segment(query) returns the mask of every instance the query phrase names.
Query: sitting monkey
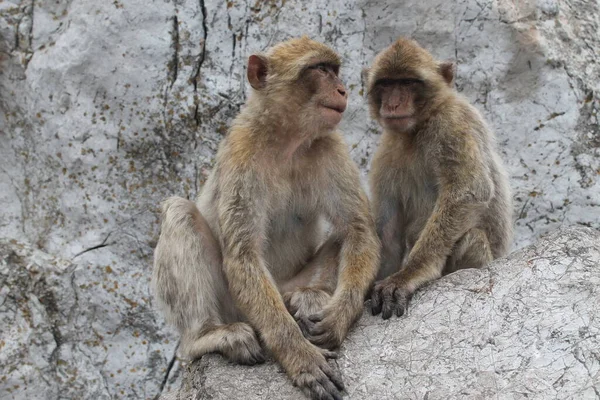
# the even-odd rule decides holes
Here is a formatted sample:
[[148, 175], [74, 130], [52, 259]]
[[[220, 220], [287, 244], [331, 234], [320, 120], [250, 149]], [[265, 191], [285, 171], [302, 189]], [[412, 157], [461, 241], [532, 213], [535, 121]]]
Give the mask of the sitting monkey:
[[388, 318], [395, 312], [399, 316], [403, 315], [408, 300], [418, 287], [460, 268], [478, 268], [507, 253], [512, 238], [512, 205], [508, 181], [496, 149], [495, 138], [478, 111], [453, 89], [454, 67], [452, 63], [438, 62], [414, 41], [401, 38], [379, 54], [367, 72], [368, 98], [371, 116], [383, 127], [384, 133], [372, 163], [370, 182], [377, 231], [382, 243], [381, 268], [371, 298], [372, 313]]
[[[360, 185], [358, 169], [351, 159], [346, 145], [336, 128], [347, 105], [347, 92], [338, 76], [340, 58], [334, 51], [322, 44], [303, 37], [278, 44], [264, 54], [249, 56], [247, 78], [253, 90], [246, 104], [234, 121], [218, 152], [215, 166], [196, 203], [177, 197], [170, 198], [163, 203], [161, 234], [155, 251], [153, 281], [156, 295], [168, 321], [176, 326], [181, 334], [180, 351], [184, 357], [197, 358], [208, 352], [218, 352], [235, 362], [249, 364], [264, 361], [261, 341], [294, 381], [307, 395], [317, 399], [341, 399], [342, 380], [328, 365], [326, 358], [336, 355], [315, 345], [331, 349], [340, 345], [351, 325], [362, 312], [364, 298], [377, 272], [380, 247], [366, 196]], [[324, 221], [330, 225], [324, 230]]]

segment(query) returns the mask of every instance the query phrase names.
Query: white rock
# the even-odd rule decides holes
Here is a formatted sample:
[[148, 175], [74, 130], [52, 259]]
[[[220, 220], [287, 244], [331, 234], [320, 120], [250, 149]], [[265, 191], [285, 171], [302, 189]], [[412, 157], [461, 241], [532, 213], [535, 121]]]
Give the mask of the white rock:
[[[463, 270], [447, 276], [417, 292], [410, 305], [407, 316], [385, 321], [366, 312], [343, 344], [337, 364], [346, 385], [347, 399], [518, 399], [591, 399], [600, 397], [600, 360], [598, 356], [600, 341], [600, 233], [588, 228], [572, 228], [557, 231], [528, 247], [479, 270]], [[210, 355], [188, 366], [180, 389], [164, 395], [161, 400], [206, 398], [215, 399], [303, 399], [301, 392], [294, 388], [279, 367], [271, 362], [259, 367], [233, 366], [220, 356]]]
[[[155, 312], [149, 288], [152, 249], [158, 234], [158, 203], [168, 195], [195, 196], [211, 168], [216, 146], [248, 93], [244, 67], [248, 55], [289, 37], [307, 34], [336, 48], [343, 56], [342, 76], [350, 91], [350, 103], [342, 125], [353, 157], [365, 175], [379, 136], [379, 128], [368, 118], [360, 72], [376, 53], [400, 35], [413, 36], [440, 58], [458, 60], [457, 88], [483, 112], [496, 132], [515, 194], [516, 248], [525, 246], [556, 227], [580, 224], [598, 228], [600, 132], [597, 121], [600, 65], [597, 61], [600, 10], [597, 2], [584, 0], [527, 2], [496, 0], [491, 2], [426, 0], [401, 2], [332, 0], [327, 2], [284, 1], [142, 0], [92, 1], [0, 0], [0, 236], [9, 250], [2, 257], [21, 251], [20, 258], [41, 268], [37, 276], [20, 268], [3, 272], [11, 278], [0, 285], [0, 319], [4, 321], [0, 333], [0, 392], [1, 398], [151, 398], [177, 380], [178, 362], [169, 370], [178, 337]], [[59, 313], [40, 313], [34, 329], [25, 307], [14, 303], [31, 292], [37, 289], [54, 293]], [[48, 339], [47, 330], [58, 326], [64, 342], [59, 346]], [[34, 360], [29, 345], [38, 342]]]

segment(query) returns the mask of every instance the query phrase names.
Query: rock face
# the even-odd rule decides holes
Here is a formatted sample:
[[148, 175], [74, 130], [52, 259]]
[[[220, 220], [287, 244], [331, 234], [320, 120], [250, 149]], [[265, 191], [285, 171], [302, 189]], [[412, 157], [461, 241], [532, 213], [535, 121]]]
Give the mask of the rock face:
[[165, 358], [172, 359], [172, 353], [163, 354], [170, 341], [160, 331], [161, 324], [153, 310], [135, 300], [132, 281], [123, 279], [124, 273], [107, 266], [97, 266], [60, 259], [16, 241], [0, 240], [0, 324], [2, 331], [0, 358], [1, 374], [0, 398], [5, 399], [56, 399], [60, 398], [81, 399], [85, 398], [96, 399], [122, 398], [126, 392], [138, 393], [138, 398], [150, 397], [159, 391], [165, 380]]
[[[600, 397], [600, 233], [587, 228], [558, 230], [537, 243], [496, 262], [481, 270], [463, 270], [450, 275], [417, 292], [413, 299], [407, 316], [384, 321], [365, 313], [343, 345], [336, 363], [342, 374], [347, 390], [347, 399], [521, 399], [591, 399]], [[304, 399], [303, 394], [292, 385], [277, 365], [270, 363], [257, 367], [236, 366], [229, 364], [220, 356], [210, 355], [189, 366], [180, 389], [166, 395], [161, 399]]]
[[135, 0], [96, 1], [88, 0], [0, 0], [0, 231], [2, 264], [0, 315], [0, 398], [152, 398], [177, 382], [179, 362], [174, 358], [177, 336], [155, 312], [149, 285], [152, 250], [158, 236], [158, 203], [173, 194], [191, 198], [198, 193], [210, 169], [216, 147], [249, 92], [244, 72], [246, 56], [281, 40], [306, 33], [336, 48], [343, 56], [342, 76], [351, 95], [342, 126], [352, 155], [365, 175], [379, 136], [377, 126], [369, 121], [360, 73], [376, 53], [400, 35], [412, 36], [440, 57], [458, 61], [457, 88], [481, 110], [495, 130], [515, 194], [516, 249], [533, 242], [542, 234], [562, 226], [579, 224], [599, 228], [600, 170], [600, 132], [598, 116], [600, 86], [599, 43], [600, 12], [598, 2], [585, 0], [474, 1], [408, 0], [402, 2], [362, 0], [301, 1]]

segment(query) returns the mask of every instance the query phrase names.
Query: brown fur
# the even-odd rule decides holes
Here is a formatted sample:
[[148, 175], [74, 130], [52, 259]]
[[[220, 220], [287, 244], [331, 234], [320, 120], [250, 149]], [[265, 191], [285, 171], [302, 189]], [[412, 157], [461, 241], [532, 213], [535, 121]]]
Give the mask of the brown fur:
[[264, 54], [249, 58], [248, 79], [255, 90], [236, 119], [219, 149], [214, 169], [195, 204], [181, 198], [171, 198], [163, 204], [162, 230], [155, 254], [154, 283], [157, 296], [167, 317], [182, 333], [182, 355], [195, 358], [212, 351], [221, 352], [232, 360], [245, 363], [260, 362], [263, 358], [259, 338], [300, 388], [312, 398], [341, 398], [342, 381], [325, 361], [334, 354], [313, 344], [329, 348], [338, 347], [354, 320], [361, 314], [364, 296], [375, 276], [379, 260], [379, 244], [365, 194], [361, 188], [357, 168], [351, 160], [342, 137], [335, 129], [337, 114], [323, 104], [345, 107], [346, 93], [337, 76], [339, 57], [326, 46], [305, 37], [279, 44]]
[[[451, 64], [438, 62], [415, 42], [407, 39], [400, 39], [376, 57], [368, 74], [369, 104], [371, 114], [384, 128], [384, 133], [372, 164], [370, 179], [377, 230], [382, 242], [382, 262], [377, 282], [372, 293], [372, 309], [374, 314], [381, 312], [384, 318], [389, 318], [395, 310], [399, 317], [404, 311], [408, 300], [417, 288], [447, 273], [463, 268], [478, 268], [503, 255], [509, 250], [512, 234], [512, 205], [508, 182], [496, 150], [495, 138], [478, 111], [452, 88], [453, 70]], [[382, 104], [383, 91], [395, 89], [408, 95], [413, 102], [410, 106], [400, 101], [391, 106]], [[381, 110], [392, 110], [392, 115], [404, 115], [404, 110], [416, 110], [411, 118], [391, 120], [383, 117]], [[407, 78], [416, 79], [416, 83], [407, 84], [399, 80]]]

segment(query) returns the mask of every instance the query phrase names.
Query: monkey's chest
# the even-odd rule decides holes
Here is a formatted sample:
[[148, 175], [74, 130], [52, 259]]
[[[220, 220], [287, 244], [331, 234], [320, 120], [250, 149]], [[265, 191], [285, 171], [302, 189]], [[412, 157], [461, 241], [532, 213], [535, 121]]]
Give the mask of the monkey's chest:
[[269, 218], [270, 222], [264, 249], [264, 254], [271, 273], [276, 281], [285, 280], [296, 274], [299, 270], [315, 252], [320, 236], [319, 232], [320, 225], [315, 217], [305, 210], [298, 211], [290, 208], [272, 214]]
[[426, 172], [408, 169], [401, 171], [397, 174], [398, 179], [397, 183], [400, 191], [400, 208], [402, 211], [407, 236], [418, 236], [433, 211], [439, 193], [437, 179]]

